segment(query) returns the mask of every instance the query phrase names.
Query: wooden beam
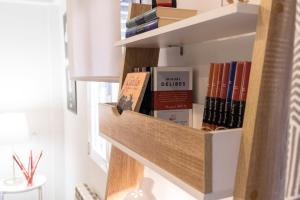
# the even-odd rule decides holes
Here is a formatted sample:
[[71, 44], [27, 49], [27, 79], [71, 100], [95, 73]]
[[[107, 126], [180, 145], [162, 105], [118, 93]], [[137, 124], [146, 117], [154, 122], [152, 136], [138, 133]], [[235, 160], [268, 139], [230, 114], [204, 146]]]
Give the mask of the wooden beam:
[[[144, 166], [134, 159], [114, 146], [112, 146], [110, 159], [109, 170], [107, 180], [106, 196], [105, 199], [108, 200], [118, 200], [123, 199], [129, 191], [137, 187], [143, 177]], [[159, 49], [155, 48], [151, 49], [141, 49], [126, 49], [124, 58], [123, 62], [122, 73], [120, 82], [122, 86], [124, 80], [125, 80], [127, 73], [131, 72], [134, 67], [154, 66], [158, 66], [159, 53]], [[132, 18], [145, 12], [151, 9], [151, 5], [135, 4], [131, 4], [129, 11], [129, 18]]]
[[279, 200], [284, 199], [284, 183], [287, 143], [288, 121], [288, 101], [290, 82], [292, 54], [296, 0], [262, 0], [259, 14], [256, 39], [253, 54], [253, 64], [250, 79], [242, 141], [234, 196], [236, 200]]

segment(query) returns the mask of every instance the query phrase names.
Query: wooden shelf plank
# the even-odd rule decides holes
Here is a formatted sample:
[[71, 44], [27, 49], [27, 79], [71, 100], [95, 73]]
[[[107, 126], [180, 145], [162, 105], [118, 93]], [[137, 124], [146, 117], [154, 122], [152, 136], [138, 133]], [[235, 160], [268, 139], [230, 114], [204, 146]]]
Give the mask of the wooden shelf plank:
[[256, 25], [259, 6], [254, 4], [237, 3], [235, 4], [223, 7], [201, 14], [154, 30], [135, 36], [117, 42], [116, 46], [132, 47], [155, 48], [160, 48], [167, 47], [170, 45], [181, 45], [195, 43], [224, 38], [244, 34], [256, 32]]
[[234, 130], [228, 130], [209, 133], [201, 130], [191, 128], [160, 119], [129, 111], [124, 111], [121, 116], [113, 105], [99, 104], [99, 112], [106, 118], [101, 118], [100, 123], [100, 131], [105, 138], [113, 144], [113, 146], [124, 152], [139, 162], [155, 171], [194, 196], [198, 199], [206, 199], [221, 198], [231, 196], [233, 192], [235, 173], [237, 162], [241, 131], [240, 129]]

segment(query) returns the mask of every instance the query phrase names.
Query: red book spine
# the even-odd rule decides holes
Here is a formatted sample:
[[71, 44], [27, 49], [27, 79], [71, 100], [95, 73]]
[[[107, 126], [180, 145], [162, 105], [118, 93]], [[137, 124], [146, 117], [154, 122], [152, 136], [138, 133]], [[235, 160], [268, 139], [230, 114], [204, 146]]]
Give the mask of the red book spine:
[[243, 73], [244, 63], [242, 62], [238, 62], [237, 64], [235, 76], [233, 87], [232, 99], [231, 106], [230, 116], [229, 121], [228, 128], [237, 128], [238, 119], [238, 115], [239, 109], [238, 110], [239, 104], [240, 95], [241, 89], [241, 85]]
[[251, 62], [244, 62], [243, 72], [242, 76], [241, 87], [239, 99], [239, 106], [237, 127], [240, 128], [243, 126], [243, 122], [245, 109], [246, 105], [246, 101], [248, 90], [249, 80], [251, 68]]
[[217, 126], [219, 113], [220, 105], [220, 99], [222, 83], [222, 80], [224, 68], [224, 64], [222, 63], [223, 64], [219, 64], [219, 70], [217, 76], [217, 81], [216, 94], [215, 98], [213, 114], [213, 118], [212, 122], [215, 126], [216, 124]]
[[166, 7], [173, 7], [173, 6], [172, 2], [168, 2], [170, 3], [158, 3], [157, 6]]
[[210, 95], [211, 99], [210, 103], [209, 108], [208, 124], [211, 124], [207, 127], [214, 130], [215, 129], [215, 125], [213, 123], [214, 109], [217, 96], [217, 94], [218, 80], [221, 68], [220, 64], [214, 64], [214, 67], [212, 81], [211, 91]]
[[209, 109], [211, 98], [212, 82], [213, 80], [214, 66], [216, 64], [212, 63], [210, 65], [209, 79], [208, 80], [207, 92], [205, 104], [203, 116], [203, 122], [202, 127], [204, 128], [208, 126], [209, 113]]
[[224, 66], [222, 78], [221, 89], [219, 97], [220, 99], [219, 113], [217, 121], [217, 124], [218, 126], [222, 126], [225, 115], [225, 108], [227, 93], [228, 87], [229, 75], [230, 67], [231, 63], [225, 63]]

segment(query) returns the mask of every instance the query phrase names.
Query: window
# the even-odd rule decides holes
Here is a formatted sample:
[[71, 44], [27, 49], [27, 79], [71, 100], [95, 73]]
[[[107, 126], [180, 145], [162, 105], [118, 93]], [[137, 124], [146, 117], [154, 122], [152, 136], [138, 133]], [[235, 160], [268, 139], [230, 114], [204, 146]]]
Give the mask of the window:
[[89, 155], [102, 169], [107, 170], [107, 162], [109, 158], [109, 152], [110, 146], [108, 142], [103, 138], [99, 134], [99, 120], [101, 120], [101, 112], [99, 115], [98, 108], [98, 103], [108, 103], [117, 102], [118, 95], [119, 89], [119, 83], [115, 83], [93, 82], [89, 82], [88, 85], [89, 109], [89, 148]]

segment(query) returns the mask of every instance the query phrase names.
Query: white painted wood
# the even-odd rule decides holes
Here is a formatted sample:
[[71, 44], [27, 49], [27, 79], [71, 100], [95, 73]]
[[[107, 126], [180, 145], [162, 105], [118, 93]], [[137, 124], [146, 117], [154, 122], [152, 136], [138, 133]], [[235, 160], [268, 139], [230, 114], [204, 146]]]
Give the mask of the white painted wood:
[[202, 200], [211, 200], [220, 199], [232, 196], [234, 186], [235, 174], [236, 170], [239, 151], [240, 140], [242, 131], [241, 129], [235, 129], [231, 130], [224, 130], [220, 131], [212, 132], [213, 136], [212, 142], [213, 154], [213, 192], [208, 194], [204, 194], [179, 179], [143, 157], [120, 143], [100, 133], [100, 135], [110, 142], [113, 145], [155, 172], [166, 178], [168, 180], [184, 190], [193, 196], [197, 199]]
[[115, 46], [134, 47], [167, 47], [170, 45], [179, 45], [197, 43], [239, 35], [255, 32], [256, 28], [257, 17], [259, 6], [254, 4], [237, 3], [227, 6], [218, 8], [195, 16], [148, 32], [125, 39], [117, 42]]
[[193, 110], [192, 108], [193, 116], [193, 128], [200, 129], [201, 129], [202, 125], [203, 118], [204, 106], [205, 105], [197, 104], [193, 104]]
[[228, 197], [233, 196], [233, 191], [235, 182], [235, 178], [237, 167], [239, 154], [240, 144], [242, 129], [232, 129], [228, 130], [212, 132], [213, 134], [212, 144], [213, 148], [212, 156], [213, 160], [212, 165], [212, 173], [213, 179], [212, 177], [213, 189], [214, 193], [220, 194], [224, 197]]

